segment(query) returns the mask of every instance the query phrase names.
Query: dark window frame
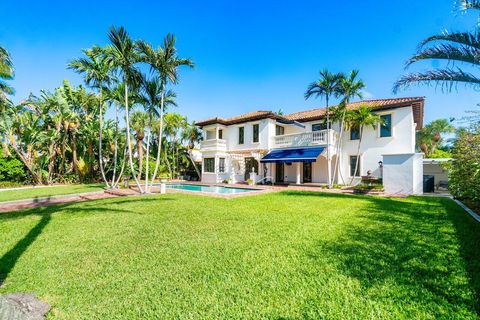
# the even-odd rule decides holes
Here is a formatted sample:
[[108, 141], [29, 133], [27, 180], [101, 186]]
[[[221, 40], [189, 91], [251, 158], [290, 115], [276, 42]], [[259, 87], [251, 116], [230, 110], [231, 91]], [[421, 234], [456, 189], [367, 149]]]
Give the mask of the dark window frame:
[[[381, 138], [386, 137], [391, 137], [393, 136], [392, 123], [392, 114], [383, 114], [385, 115], [380, 115], [381, 119], [382, 119], [383, 123], [379, 125], [379, 135]], [[386, 121], [387, 117], [390, 120]]]
[[350, 140], [359, 140], [360, 138], [360, 132], [359, 128], [351, 128], [350, 131]]
[[[215, 173], [215, 159], [214, 157], [210, 157], [208, 158], [204, 158], [203, 161], [203, 171], [207, 173]], [[211, 160], [211, 164], [210, 162]]]
[[245, 143], [245, 127], [241, 126], [243, 127], [238, 127], [238, 144], [241, 145]]
[[219, 129], [218, 132], [218, 139], [223, 139], [223, 129]]
[[259, 124], [257, 123], [252, 125], [252, 142], [255, 143], [259, 143]]
[[353, 176], [352, 174], [355, 169], [355, 167], [357, 155], [350, 155], [349, 158], [349, 173], [350, 177], [361, 177], [361, 170], [362, 160], [360, 155], [357, 169], [356, 175]]
[[[281, 136], [285, 134], [285, 127], [278, 125], [276, 125], [275, 130], [275, 135], [277, 136]], [[278, 132], [282, 131], [281, 132], [281, 133]]]

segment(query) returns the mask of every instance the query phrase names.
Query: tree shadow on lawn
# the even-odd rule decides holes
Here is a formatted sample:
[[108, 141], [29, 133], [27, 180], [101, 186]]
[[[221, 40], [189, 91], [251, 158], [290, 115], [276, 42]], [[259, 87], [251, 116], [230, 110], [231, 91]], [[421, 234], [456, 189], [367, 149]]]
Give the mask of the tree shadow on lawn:
[[[480, 225], [450, 199], [430, 197], [414, 197], [408, 200], [374, 197], [292, 191], [283, 194], [320, 197], [325, 199], [342, 198], [346, 200], [354, 198], [365, 201], [365, 206], [359, 206], [359, 212], [344, 225], [342, 234], [333, 241], [319, 241], [308, 253], [312, 259], [324, 258], [327, 251], [333, 263], [345, 276], [356, 278], [364, 290], [384, 284], [395, 284], [395, 293], [402, 301], [431, 302], [470, 310], [480, 315]], [[468, 278], [467, 284], [458, 280], [463, 274]]]
[[[10, 213], [0, 213], [0, 222], [35, 215], [41, 217], [37, 224], [7, 252], [0, 257], [0, 288], [19, 259], [28, 248], [38, 237], [51, 220], [53, 214], [60, 213], [64, 210], [80, 203], [66, 203], [62, 204], [34, 208]], [[106, 199], [101, 199], [92, 204], [82, 202], [83, 205], [74, 207], [72, 212], [68, 212], [68, 214], [77, 214], [83, 212], [88, 212], [92, 211], [105, 213], [112, 212], [118, 213], [135, 212], [131, 210], [119, 209], [99, 206], [98, 202]], [[125, 199], [123, 198], [116, 201], [109, 201], [107, 205], [117, 205], [125, 203], [139, 202], [146, 203], [144, 202], [174, 200], [170, 198], [151, 198]]]

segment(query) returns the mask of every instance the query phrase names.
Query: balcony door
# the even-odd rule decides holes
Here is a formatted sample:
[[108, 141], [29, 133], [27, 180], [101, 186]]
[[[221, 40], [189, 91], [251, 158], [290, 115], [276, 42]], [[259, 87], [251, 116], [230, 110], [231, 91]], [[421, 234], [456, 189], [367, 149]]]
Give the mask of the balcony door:
[[281, 183], [284, 182], [284, 164], [282, 163], [276, 163], [275, 170], [275, 180], [277, 183]]

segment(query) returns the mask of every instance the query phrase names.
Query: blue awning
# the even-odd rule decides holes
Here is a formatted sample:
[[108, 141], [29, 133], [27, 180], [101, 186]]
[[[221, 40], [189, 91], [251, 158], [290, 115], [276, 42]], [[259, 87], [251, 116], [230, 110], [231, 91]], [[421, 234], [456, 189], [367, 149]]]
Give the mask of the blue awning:
[[317, 158], [323, 151], [326, 147], [312, 147], [308, 148], [300, 148], [280, 149], [272, 150], [259, 161], [265, 163], [281, 163], [302, 162], [306, 163], [311, 162], [315, 162]]

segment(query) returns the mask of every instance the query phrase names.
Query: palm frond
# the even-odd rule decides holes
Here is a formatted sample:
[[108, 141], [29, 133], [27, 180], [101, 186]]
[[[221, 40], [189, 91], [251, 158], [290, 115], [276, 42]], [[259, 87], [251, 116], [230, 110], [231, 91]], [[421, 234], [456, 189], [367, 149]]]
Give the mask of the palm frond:
[[433, 59], [448, 60], [451, 62], [461, 62], [468, 63], [476, 65], [480, 65], [480, 49], [475, 47], [464, 45], [458, 46], [454, 46], [450, 44], [440, 44], [430, 48], [426, 48], [420, 51], [412, 57], [406, 62], [406, 68], [412, 64], [421, 60]]
[[435, 87], [440, 87], [442, 91], [446, 91], [448, 92], [458, 87], [458, 83], [462, 83], [466, 86], [469, 86], [480, 89], [480, 79], [472, 74], [467, 72], [465, 72], [458, 68], [454, 69], [449, 68], [445, 69], [441, 69], [407, 74], [399, 79], [394, 85], [393, 92], [396, 93], [402, 88], [409, 88], [412, 84], [425, 85], [430, 85], [435, 84]]
[[480, 1], [478, 0], [459, 0], [460, 10], [464, 11], [472, 9], [480, 10]]
[[480, 32], [450, 32], [446, 31], [440, 34], [431, 36], [427, 38], [420, 42], [419, 47], [419, 51], [426, 45], [438, 41], [445, 41], [457, 44], [474, 47], [476, 48], [480, 48]]

